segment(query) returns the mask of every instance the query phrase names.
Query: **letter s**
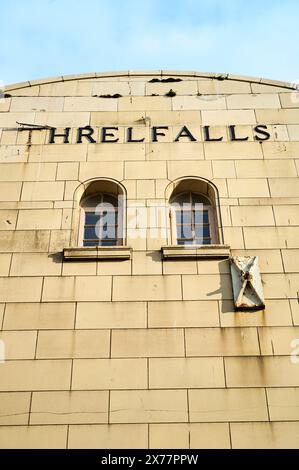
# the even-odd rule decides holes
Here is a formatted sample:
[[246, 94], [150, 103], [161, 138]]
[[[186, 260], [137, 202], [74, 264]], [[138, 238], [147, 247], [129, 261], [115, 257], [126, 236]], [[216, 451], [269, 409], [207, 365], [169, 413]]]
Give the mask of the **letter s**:
[[260, 141], [264, 141], [269, 140], [271, 136], [269, 132], [266, 130], [268, 129], [266, 125], [259, 125], [255, 127], [254, 130], [259, 135], [255, 135], [255, 140]]

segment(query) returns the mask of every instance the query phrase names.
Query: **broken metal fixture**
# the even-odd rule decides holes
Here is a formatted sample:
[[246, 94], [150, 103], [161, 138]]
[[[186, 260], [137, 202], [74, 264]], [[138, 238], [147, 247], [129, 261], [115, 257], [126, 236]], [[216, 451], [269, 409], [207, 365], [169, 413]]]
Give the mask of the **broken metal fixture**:
[[258, 262], [258, 256], [237, 257], [239, 256], [230, 258], [230, 266], [232, 281], [234, 300], [234, 306], [236, 311], [252, 311], [263, 310], [265, 307], [262, 282]]
[[41, 125], [22, 123], [17, 121], [15, 122], [22, 127], [18, 128], [17, 129], [17, 130], [22, 131], [41, 130], [52, 129], [52, 126], [45, 125]]

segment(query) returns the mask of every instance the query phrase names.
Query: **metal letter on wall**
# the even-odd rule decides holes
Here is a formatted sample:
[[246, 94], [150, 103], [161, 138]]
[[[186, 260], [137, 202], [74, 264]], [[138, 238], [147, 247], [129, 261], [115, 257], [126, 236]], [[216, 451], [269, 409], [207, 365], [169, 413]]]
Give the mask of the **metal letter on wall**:
[[233, 289], [235, 311], [253, 311], [265, 309], [263, 290], [261, 277], [258, 264], [258, 257], [255, 256], [251, 257], [232, 257], [230, 260], [230, 265]]

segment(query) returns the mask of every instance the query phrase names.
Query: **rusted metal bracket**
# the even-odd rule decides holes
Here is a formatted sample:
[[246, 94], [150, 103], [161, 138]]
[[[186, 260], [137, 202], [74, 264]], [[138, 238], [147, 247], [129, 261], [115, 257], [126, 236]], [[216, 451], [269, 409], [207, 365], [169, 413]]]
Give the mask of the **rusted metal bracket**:
[[16, 130], [22, 131], [39, 130], [45, 130], [50, 129], [53, 127], [46, 125], [40, 125], [23, 123], [16, 121], [17, 124], [21, 126], [21, 127]]
[[230, 267], [232, 280], [234, 300], [234, 306], [236, 311], [252, 311], [263, 310], [265, 307], [262, 282], [258, 263], [258, 259], [257, 255], [252, 257], [234, 257], [230, 258]]
[[17, 122], [16, 120], [16, 124], [17, 124], [21, 127], [11, 128], [3, 128], [3, 130], [8, 131], [24, 131], [43, 130], [48, 130], [53, 128], [52, 126], [44, 125], [29, 124], [25, 123]]

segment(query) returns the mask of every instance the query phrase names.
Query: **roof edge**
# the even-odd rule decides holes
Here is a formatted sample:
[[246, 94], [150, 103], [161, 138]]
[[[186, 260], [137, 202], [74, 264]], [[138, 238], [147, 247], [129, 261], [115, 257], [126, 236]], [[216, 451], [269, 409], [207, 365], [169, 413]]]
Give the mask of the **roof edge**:
[[126, 77], [157, 76], [161, 77], [166, 76], [180, 76], [224, 80], [230, 80], [268, 85], [291, 89], [298, 89], [298, 84], [287, 82], [263, 78], [238, 75], [222, 73], [212, 73], [206, 72], [184, 71], [162, 70], [148, 70], [146, 71], [115, 71], [98, 73], [98, 72], [80, 74], [66, 75], [53, 77], [12, 84], [5, 87], [5, 91], [10, 91], [23, 88], [53, 83], [96, 78], [109, 78]]

